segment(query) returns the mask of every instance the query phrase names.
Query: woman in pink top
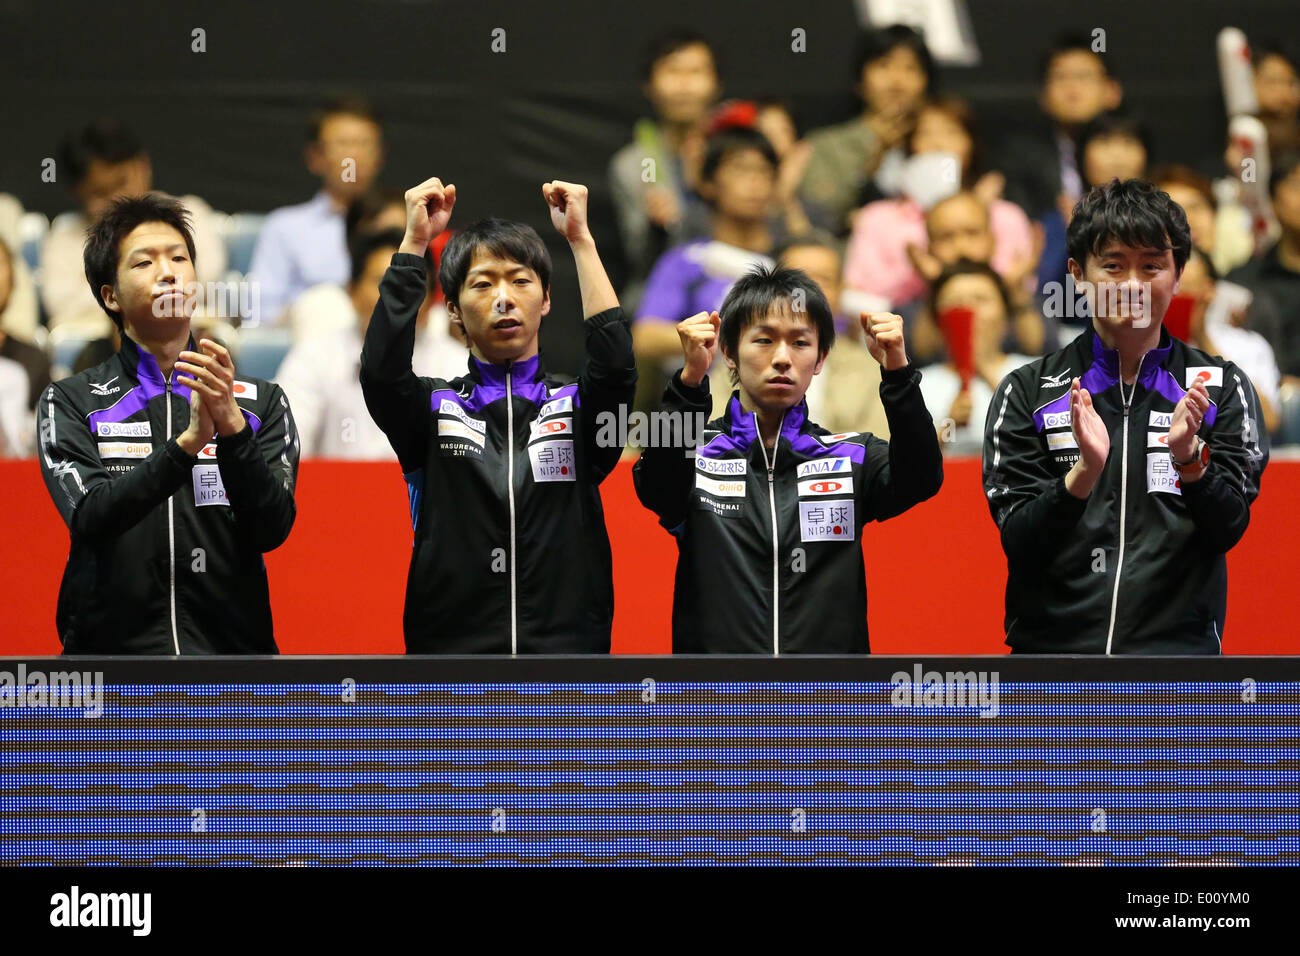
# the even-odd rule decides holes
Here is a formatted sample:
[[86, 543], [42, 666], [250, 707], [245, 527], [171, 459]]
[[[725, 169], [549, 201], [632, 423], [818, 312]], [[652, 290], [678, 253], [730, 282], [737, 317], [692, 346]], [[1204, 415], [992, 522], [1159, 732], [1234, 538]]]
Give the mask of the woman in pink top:
[[[927, 282], [917, 271], [908, 250], [909, 243], [924, 251], [927, 246], [925, 211], [930, 205], [962, 189], [974, 190], [988, 206], [990, 227], [995, 239], [991, 266], [1006, 278], [1035, 249], [1031, 222], [1018, 205], [999, 198], [1004, 178], [994, 171], [981, 176], [981, 148], [974, 129], [974, 116], [964, 101], [949, 97], [936, 97], [923, 106], [908, 144], [911, 175], [905, 170], [900, 184], [904, 193], [900, 198], [879, 200], [865, 205], [855, 217], [845, 262], [845, 282], [850, 288], [885, 297], [896, 307], [925, 295]], [[949, 154], [956, 157], [961, 170], [948, 172], [941, 159], [931, 167], [916, 159], [929, 154]]]

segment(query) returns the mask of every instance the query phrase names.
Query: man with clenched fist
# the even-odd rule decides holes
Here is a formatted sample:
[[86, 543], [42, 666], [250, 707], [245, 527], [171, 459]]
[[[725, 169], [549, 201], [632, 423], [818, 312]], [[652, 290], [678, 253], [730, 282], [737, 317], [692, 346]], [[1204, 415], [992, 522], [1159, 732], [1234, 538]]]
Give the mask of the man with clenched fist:
[[456, 186], [431, 178], [406, 192], [407, 223], [404, 238], [386, 273], [363, 346], [360, 379], [368, 409], [396, 451], [408, 488], [415, 540], [406, 593], [404, 628], [407, 653], [609, 653], [613, 606], [611, 555], [598, 486], [618, 462], [623, 444], [604, 440], [600, 422], [634, 400], [636, 371], [630, 331], [587, 226], [587, 187], [558, 180], [541, 186], [553, 225], [568, 243], [576, 263], [585, 319], [587, 360], [576, 382], [567, 384], [542, 372], [538, 346], [541, 319], [550, 312], [550, 256], [539, 235], [528, 225], [496, 219], [479, 220], [456, 232], [443, 249], [437, 276], [452, 320], [462, 328], [469, 346], [467, 374], [451, 380], [418, 377], [411, 368], [417, 317], [426, 295], [426, 249], [446, 227], [456, 201]]
[[1226, 553], [1245, 531], [1268, 454], [1252, 382], [1233, 363], [1193, 348], [1162, 327], [1192, 245], [1185, 213], [1167, 194], [1138, 179], [1095, 187], [1075, 208], [1067, 236], [1070, 274], [1086, 295], [1093, 323], [1068, 346], [1009, 373], [994, 394], [987, 416], [982, 479], [1007, 559], [1005, 638], [1014, 651], [1037, 653], [1149, 654], [1219, 654], [1226, 611]]
[[664, 413], [681, 419], [680, 436], [691, 432], [685, 419], [711, 410], [707, 371], [719, 347], [736, 388], [723, 415], [707, 425], [691, 456], [685, 438], [674, 447], [648, 447], [633, 470], [638, 497], [677, 539], [679, 550], [673, 613], [674, 653], [865, 653], [869, 651], [861, 530], [867, 521], [887, 519], [936, 494], [942, 482], [942, 458], [935, 431], [919, 390], [920, 373], [906, 358], [901, 317], [883, 313], [862, 313], [863, 340], [882, 369], [880, 392], [892, 436], [888, 442], [867, 433], [832, 433], [810, 421], [804, 395], [832, 346], [835, 335], [831, 309], [818, 284], [798, 269], [758, 267], [737, 281], [718, 312], [697, 314], [677, 325], [686, 364], [665, 390]]

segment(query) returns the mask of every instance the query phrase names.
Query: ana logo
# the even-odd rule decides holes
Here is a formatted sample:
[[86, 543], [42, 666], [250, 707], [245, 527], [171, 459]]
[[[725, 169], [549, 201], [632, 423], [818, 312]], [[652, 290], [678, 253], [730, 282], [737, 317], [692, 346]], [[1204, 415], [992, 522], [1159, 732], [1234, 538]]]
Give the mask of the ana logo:
[[249, 382], [234, 381], [232, 388], [233, 395], [237, 398], [252, 400], [257, 399], [257, 384]]
[[121, 386], [117, 386], [110, 389], [107, 387], [117, 380], [121, 376], [116, 376], [104, 383], [89, 383], [93, 394], [99, 396], [105, 396], [113, 394], [120, 391]]
[[1069, 410], [1056, 413], [1049, 413], [1044, 415], [1044, 426], [1048, 428], [1059, 427], [1069, 427], [1071, 424], [1071, 416]]
[[802, 478], [816, 475], [836, 473], [847, 473], [850, 469], [850, 460], [846, 457], [836, 457], [811, 460], [800, 464], [797, 469], [797, 477]]
[[1056, 376], [1041, 376], [1041, 386], [1048, 388], [1060, 387], [1069, 383], [1072, 369], [1068, 368]]
[[1163, 428], [1168, 429], [1172, 424], [1172, 412], [1163, 412], [1151, 411], [1149, 417], [1149, 427], [1154, 428]]
[[540, 418], [552, 414], [568, 413], [572, 411], [572, 396], [564, 396], [547, 402], [542, 406], [539, 412]]

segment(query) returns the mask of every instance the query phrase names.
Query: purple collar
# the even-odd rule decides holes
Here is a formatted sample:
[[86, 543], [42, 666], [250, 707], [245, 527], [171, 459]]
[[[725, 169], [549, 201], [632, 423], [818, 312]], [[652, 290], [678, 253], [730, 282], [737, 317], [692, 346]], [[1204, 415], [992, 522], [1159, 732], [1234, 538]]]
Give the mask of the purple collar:
[[[1081, 384], [1091, 392], [1099, 392], [1120, 382], [1120, 363], [1118, 349], [1108, 349], [1094, 328], [1090, 328], [1092, 362]], [[1162, 325], [1158, 345], [1143, 356], [1139, 368], [1138, 383], [1148, 390], [1152, 390], [1155, 382], [1169, 360], [1172, 349], [1172, 338]]]
[[[135, 378], [151, 394], [157, 394], [164, 391], [167, 383], [154, 356], [141, 348], [127, 334], [122, 334], [119, 354], [127, 372]], [[188, 399], [189, 389], [181, 384], [173, 384], [173, 391]], [[196, 344], [192, 333], [185, 347], [186, 351], [196, 351]]]
[[[748, 447], [759, 438], [756, 413], [744, 411], [737, 390], [733, 394], [728, 406], [731, 436], [739, 447]], [[783, 437], [793, 445], [807, 420], [807, 410], [806, 399], [801, 399], [796, 405], [787, 410], [782, 420], [778, 440]]]

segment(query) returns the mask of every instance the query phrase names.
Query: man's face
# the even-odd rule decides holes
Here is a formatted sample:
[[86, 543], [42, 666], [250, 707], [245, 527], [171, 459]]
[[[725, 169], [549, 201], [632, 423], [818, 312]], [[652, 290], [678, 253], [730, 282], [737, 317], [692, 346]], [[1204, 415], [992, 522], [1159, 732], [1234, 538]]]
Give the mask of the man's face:
[[718, 164], [711, 181], [703, 184], [702, 193], [713, 201], [718, 212], [732, 218], [745, 221], [758, 221], [764, 217], [773, 198], [776, 182], [776, 171], [761, 151], [754, 149], [742, 149], [728, 152]]
[[1204, 250], [1213, 249], [1214, 231], [1214, 210], [1209, 201], [1195, 188], [1179, 183], [1158, 184], [1158, 188], [1166, 192], [1175, 203], [1182, 207], [1186, 215], [1191, 234], [1193, 245]]
[[363, 273], [349, 284], [349, 296], [356, 312], [363, 337], [380, 296], [379, 286], [394, 253], [398, 251], [396, 246], [379, 248], [371, 252], [366, 261]]
[[144, 196], [151, 189], [151, 163], [147, 156], [142, 155], [122, 162], [110, 163], [97, 159], [91, 161], [84, 179], [74, 187], [74, 192], [84, 214], [92, 221], [97, 220], [114, 200], [123, 197]]
[[668, 123], [687, 125], [699, 123], [718, 95], [719, 85], [712, 55], [705, 44], [692, 44], [659, 59], [654, 65], [645, 92], [661, 120]]
[[307, 164], [310, 171], [321, 179], [323, 187], [332, 195], [344, 201], [349, 201], [367, 190], [379, 172], [383, 158], [382, 136], [379, 127], [369, 119], [348, 114], [335, 114], [325, 118], [321, 126], [317, 142], [309, 146], [307, 152]]
[[1049, 66], [1040, 95], [1040, 103], [1043, 109], [1056, 123], [1069, 127], [1078, 127], [1090, 121], [1103, 111], [1115, 108], [1120, 102], [1119, 86], [1107, 74], [1098, 56], [1082, 49], [1058, 54]]
[[1270, 55], [1263, 59], [1255, 71], [1255, 86], [1261, 114], [1266, 117], [1289, 118], [1294, 119], [1300, 110], [1300, 79], [1287, 61], [1280, 56]]
[[182, 235], [176, 228], [161, 222], [140, 224], [120, 241], [118, 268], [114, 285], [102, 287], [101, 294], [106, 305], [121, 316], [128, 331], [139, 328], [146, 337], [167, 336], [176, 324], [187, 326], [196, 304], [198, 287], [195, 278], [195, 267]]
[[870, 112], [891, 115], [917, 111], [928, 86], [923, 65], [913, 50], [902, 45], [865, 65], [862, 71], [860, 92]]
[[1104, 244], [1099, 254], [1088, 253], [1084, 268], [1071, 258], [1068, 266], [1076, 282], [1087, 282], [1084, 288], [1094, 318], [1093, 322], [1099, 333], [1116, 344], [1144, 340], [1150, 336], [1152, 327], [1162, 322], [1171, 299], [1180, 289], [1172, 249], [1134, 248], [1112, 238]]
[[953, 277], [946, 282], [936, 298], [935, 309], [940, 315], [949, 308], [962, 307], [970, 308], [974, 314], [973, 336], [976, 356], [987, 357], [998, 352], [1005, 333], [1007, 317], [1004, 303], [995, 282], [988, 275], [965, 274]]
[[964, 258], [977, 262], [990, 262], [994, 248], [994, 240], [985, 206], [975, 197], [967, 192], [938, 203], [927, 216], [927, 229], [930, 252], [946, 267]]
[[740, 333], [737, 356], [726, 356], [727, 365], [738, 373], [740, 390], [748, 397], [752, 406], [764, 412], [781, 412], [801, 402], [815, 374], [821, 371], [823, 359], [818, 350], [818, 335], [807, 313], [793, 313], [787, 302], [772, 304], [766, 316], [757, 318]]
[[827, 299], [833, 313], [838, 311], [842, 285], [841, 258], [833, 250], [818, 246], [794, 246], [783, 253], [779, 264], [783, 267], [801, 270], [811, 278], [820, 288]]
[[481, 360], [496, 364], [527, 359], [537, 354], [540, 319], [550, 311], [549, 292], [543, 286], [534, 270], [513, 260], [499, 257], [480, 247], [475, 250], [467, 276], [460, 289], [458, 306], [447, 304], [452, 317], [463, 325], [473, 354]]
[[1300, 167], [1297, 167], [1286, 177], [1278, 182], [1272, 196], [1275, 214], [1285, 233], [1294, 236], [1300, 236]]
[[1101, 185], [1115, 178], [1123, 180], [1143, 177], [1147, 161], [1146, 151], [1140, 140], [1126, 134], [1115, 134], [1091, 138], [1084, 151], [1082, 176], [1089, 185]]

